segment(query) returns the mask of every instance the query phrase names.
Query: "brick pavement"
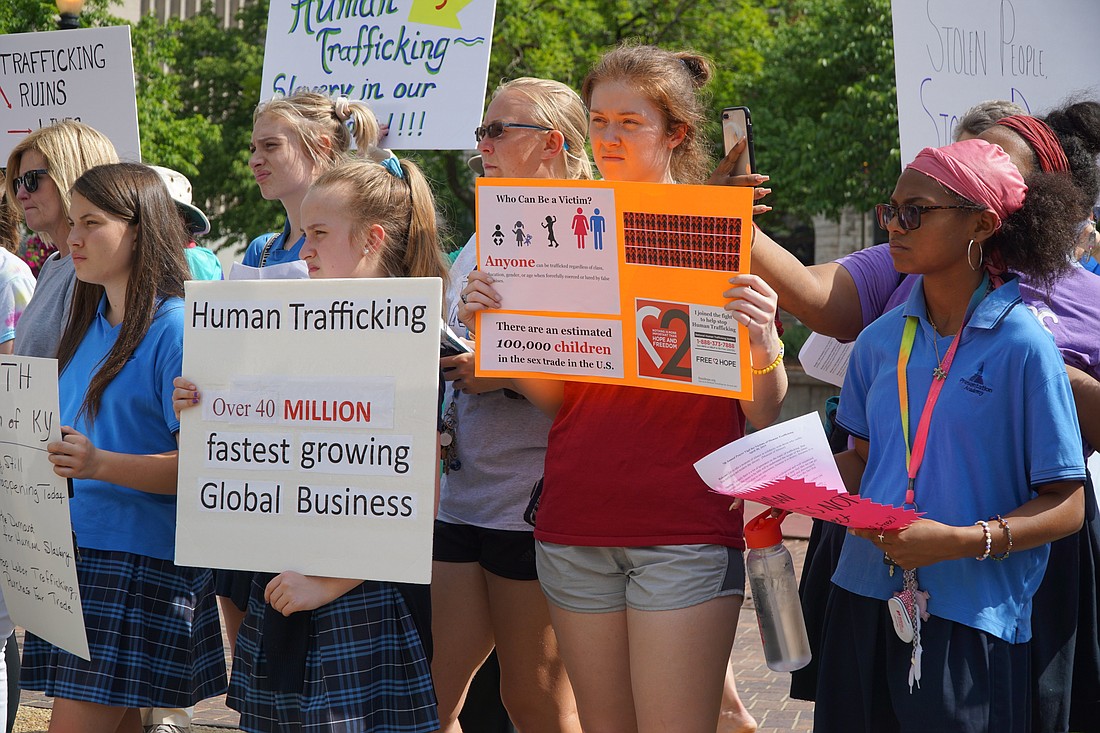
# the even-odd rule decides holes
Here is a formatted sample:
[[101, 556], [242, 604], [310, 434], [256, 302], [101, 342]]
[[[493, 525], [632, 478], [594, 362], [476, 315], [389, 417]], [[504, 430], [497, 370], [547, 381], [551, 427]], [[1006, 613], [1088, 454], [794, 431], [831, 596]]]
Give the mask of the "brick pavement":
[[[789, 699], [788, 694], [789, 674], [772, 672], [765, 664], [751, 596], [742, 611], [732, 657], [738, 672], [737, 681], [739, 693], [744, 703], [759, 725], [759, 733], [776, 733], [790, 731], [812, 731], [813, 703]], [[201, 725], [235, 729], [239, 719], [237, 713], [225, 707], [224, 696], [204, 701], [196, 707], [194, 722]], [[795, 560], [796, 572], [800, 573], [805, 554], [806, 541], [789, 538], [787, 545]], [[21, 704], [35, 707], [50, 708], [50, 699], [36, 692], [22, 691]]]

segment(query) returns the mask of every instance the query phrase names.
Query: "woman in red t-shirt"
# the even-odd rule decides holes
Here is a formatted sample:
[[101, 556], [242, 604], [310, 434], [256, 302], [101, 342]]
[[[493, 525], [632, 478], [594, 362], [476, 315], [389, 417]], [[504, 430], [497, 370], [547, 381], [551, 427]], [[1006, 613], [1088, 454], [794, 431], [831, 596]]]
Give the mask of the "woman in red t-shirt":
[[[675, 723], [676, 730], [713, 733], [718, 716], [725, 672], [744, 592], [742, 515], [729, 510], [729, 499], [710, 493], [691, 467], [696, 459], [742, 435], [746, 417], [759, 427], [774, 421], [786, 391], [781, 344], [775, 325], [776, 293], [754, 275], [735, 275], [727, 310], [748, 329], [753, 369], [754, 402], [631, 387], [539, 380], [517, 380], [516, 387], [556, 419], [549, 435], [544, 488], [536, 526], [538, 576], [551, 605], [551, 617], [577, 701], [582, 726], [587, 732], [649, 730]], [[606, 54], [586, 78], [581, 91], [590, 111], [589, 132], [595, 162], [606, 180], [664, 183], [702, 183], [709, 166], [699, 133], [705, 111], [695, 92], [711, 78], [711, 65], [700, 56], [643, 46], [622, 46]], [[474, 311], [502, 306], [489, 277], [473, 272], [464, 293], [463, 321], [471, 325]]]

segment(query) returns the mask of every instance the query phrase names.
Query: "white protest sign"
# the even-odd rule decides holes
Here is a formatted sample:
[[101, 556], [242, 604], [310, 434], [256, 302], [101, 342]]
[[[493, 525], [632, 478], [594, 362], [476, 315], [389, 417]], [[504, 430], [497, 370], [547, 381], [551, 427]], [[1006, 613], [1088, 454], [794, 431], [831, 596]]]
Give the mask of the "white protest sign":
[[438, 375], [441, 281], [433, 278], [187, 282], [184, 375], [200, 387], [201, 404], [181, 414], [176, 563], [183, 565], [274, 572], [289, 570], [324, 576], [427, 583], [430, 577], [437, 461]]
[[32, 131], [66, 119], [79, 120], [98, 130], [112, 141], [122, 160], [141, 161], [131, 41], [129, 26], [111, 27], [18, 34], [0, 35], [0, 132], [0, 160], [6, 161], [11, 149]]
[[368, 104], [382, 123], [390, 127], [383, 146], [396, 149], [471, 149], [474, 145], [473, 131], [480, 123], [485, 93], [496, 0], [358, 0], [351, 2], [332, 0], [272, 0], [269, 11], [261, 99], [306, 88]]
[[56, 360], [6, 355], [0, 358], [0, 518], [0, 588], [13, 621], [49, 642], [84, 659], [90, 659], [78, 585], [66, 480], [55, 474], [46, 449], [47, 443], [61, 440]]
[[892, 0], [895, 63], [902, 164], [908, 164], [923, 147], [950, 144], [957, 119], [974, 104], [991, 99], [1011, 100], [1033, 114], [1042, 114], [1075, 92], [1094, 91], [1100, 79], [1100, 45], [1089, 41], [1089, 32], [1100, 24], [1100, 2], [1088, 0]]

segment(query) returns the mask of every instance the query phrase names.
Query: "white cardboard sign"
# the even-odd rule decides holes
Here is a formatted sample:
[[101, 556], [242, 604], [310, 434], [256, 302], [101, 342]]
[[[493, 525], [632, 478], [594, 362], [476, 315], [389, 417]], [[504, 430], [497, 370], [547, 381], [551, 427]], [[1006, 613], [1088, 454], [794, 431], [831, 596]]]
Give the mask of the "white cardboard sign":
[[184, 375], [200, 387], [202, 404], [181, 413], [176, 562], [182, 565], [273, 572], [289, 570], [324, 576], [426, 583], [430, 578], [437, 458], [438, 372], [441, 281], [433, 278], [187, 282]]
[[141, 161], [134, 74], [129, 26], [0, 35], [0, 161], [5, 161], [13, 147], [32, 131], [66, 119], [79, 120], [98, 130], [111, 140], [122, 160]]
[[47, 443], [61, 441], [57, 360], [7, 355], [0, 358], [0, 587], [13, 621], [49, 642], [86, 660], [90, 655], [80, 600], [66, 480], [56, 475], [48, 458]]
[[262, 85], [261, 100], [306, 88], [368, 104], [382, 123], [390, 127], [383, 146], [396, 149], [471, 149], [474, 145], [473, 131], [480, 123], [485, 94], [496, 0], [363, 0], [355, 2], [328, 0], [272, 0], [270, 5]]
[[957, 119], [974, 104], [997, 98], [1015, 102], [1033, 114], [1042, 114], [1076, 92], [1095, 92], [1100, 79], [1100, 45], [1089, 41], [1091, 30], [1100, 26], [1100, 3], [1088, 0], [892, 0], [896, 76], [902, 165], [909, 163], [922, 148], [950, 144]]

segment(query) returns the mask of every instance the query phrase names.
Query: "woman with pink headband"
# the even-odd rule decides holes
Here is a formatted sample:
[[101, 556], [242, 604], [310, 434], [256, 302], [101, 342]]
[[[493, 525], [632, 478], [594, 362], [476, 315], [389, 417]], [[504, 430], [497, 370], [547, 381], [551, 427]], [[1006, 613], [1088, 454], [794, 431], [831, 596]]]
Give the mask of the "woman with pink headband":
[[890, 202], [877, 207], [880, 222], [890, 235], [890, 253], [898, 272], [921, 275], [906, 301], [866, 328], [857, 340], [836, 421], [855, 437], [855, 448], [837, 457], [853, 491], [878, 502], [917, 508], [924, 516], [901, 531], [854, 531], [847, 537], [833, 581], [820, 658], [815, 729], [821, 731], [938, 730], [967, 731], [1026, 731], [1030, 723], [1028, 660], [1032, 598], [1045, 570], [1049, 542], [1077, 531], [1084, 517], [1084, 469], [1077, 418], [1063, 361], [1049, 336], [1021, 303], [1016, 273], [1026, 274], [1032, 283], [1049, 284], [1068, 266], [1074, 221], [1064, 215], [1065, 202], [1080, 198], [1068, 175], [1032, 175], [1030, 189], [1005, 151], [982, 140], [969, 140], [939, 149], [924, 149], [900, 177]]

